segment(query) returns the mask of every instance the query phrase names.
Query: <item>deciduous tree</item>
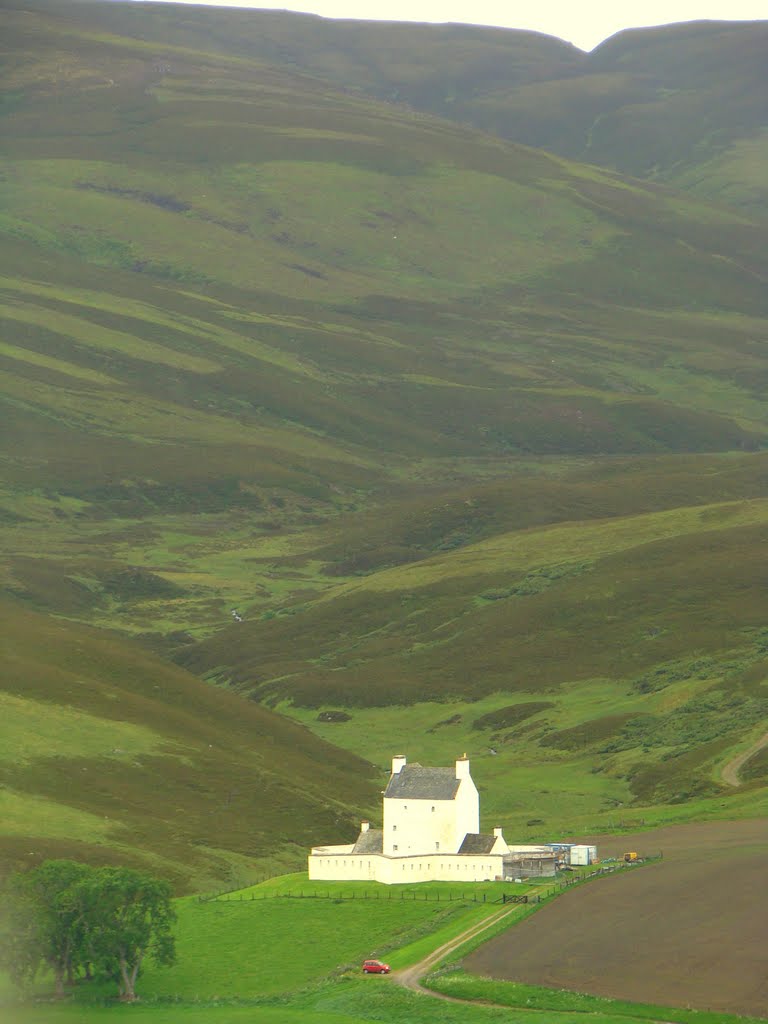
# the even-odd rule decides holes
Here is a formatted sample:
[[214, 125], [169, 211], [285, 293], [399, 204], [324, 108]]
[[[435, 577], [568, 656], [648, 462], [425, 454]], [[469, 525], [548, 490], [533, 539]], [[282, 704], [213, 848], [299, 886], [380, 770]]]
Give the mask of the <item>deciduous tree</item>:
[[121, 1000], [132, 1001], [136, 999], [136, 981], [148, 956], [159, 964], [169, 965], [175, 961], [175, 948], [171, 927], [175, 917], [168, 883], [141, 872], [125, 868], [93, 868], [71, 861], [46, 861], [37, 868], [11, 876], [4, 893], [4, 932], [0, 937], [0, 960], [17, 983], [24, 984], [32, 980], [41, 968], [47, 967], [53, 972], [57, 995], [63, 996], [65, 981], [72, 982], [78, 970], [117, 980]]
[[2, 941], [2, 958], [13, 979], [20, 984], [31, 981], [44, 965], [53, 972], [57, 996], [63, 996], [65, 980], [72, 982], [76, 971], [85, 964], [83, 896], [82, 886], [93, 871], [88, 866], [68, 860], [51, 860], [29, 871], [11, 876], [6, 888], [6, 926]]
[[143, 964], [149, 955], [158, 964], [169, 965], [175, 962], [175, 946], [171, 928], [175, 916], [171, 903], [171, 890], [168, 883], [144, 873], [125, 868], [101, 868], [84, 880], [80, 888], [85, 924], [85, 947], [98, 972], [118, 980], [120, 999], [131, 1002], [136, 998], [135, 987]]

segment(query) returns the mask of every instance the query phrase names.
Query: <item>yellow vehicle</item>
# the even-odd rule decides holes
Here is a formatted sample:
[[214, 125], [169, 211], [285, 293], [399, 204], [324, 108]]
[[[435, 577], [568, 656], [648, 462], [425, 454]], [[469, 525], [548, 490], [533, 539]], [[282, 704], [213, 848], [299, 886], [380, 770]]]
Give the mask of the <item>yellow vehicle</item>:
[[637, 852], [628, 852], [624, 854], [624, 861], [628, 863], [636, 862], [638, 860], [638, 856]]

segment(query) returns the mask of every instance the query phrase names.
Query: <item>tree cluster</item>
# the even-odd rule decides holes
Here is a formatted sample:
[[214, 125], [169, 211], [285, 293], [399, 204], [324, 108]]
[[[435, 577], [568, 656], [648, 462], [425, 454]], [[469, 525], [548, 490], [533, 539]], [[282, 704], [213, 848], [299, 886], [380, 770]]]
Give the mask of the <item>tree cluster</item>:
[[53, 975], [57, 995], [63, 996], [66, 984], [74, 984], [77, 979], [105, 979], [117, 982], [120, 999], [134, 1001], [136, 982], [148, 956], [161, 966], [175, 963], [175, 946], [171, 927], [175, 919], [169, 884], [140, 871], [117, 867], [94, 868], [70, 860], [50, 860], [31, 870], [10, 876], [4, 891], [3, 933], [0, 937], [0, 957], [14, 981], [22, 986], [32, 981], [39, 972], [48, 969]]

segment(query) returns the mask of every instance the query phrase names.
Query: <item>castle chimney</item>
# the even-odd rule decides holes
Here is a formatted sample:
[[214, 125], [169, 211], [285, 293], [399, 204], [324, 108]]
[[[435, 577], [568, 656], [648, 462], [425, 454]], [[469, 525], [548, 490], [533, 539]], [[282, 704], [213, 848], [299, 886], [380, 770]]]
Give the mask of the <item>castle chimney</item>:
[[392, 774], [398, 774], [406, 764], [406, 760], [407, 760], [405, 755], [395, 755], [392, 760]]
[[455, 769], [455, 775], [456, 779], [470, 778], [470, 767], [469, 760], [465, 752], [461, 758], [457, 759]]
[[501, 827], [493, 827], [493, 834], [495, 838], [503, 838], [503, 831]]
[[361, 823], [361, 833], [364, 833], [368, 831], [370, 827], [370, 822], [364, 819]]

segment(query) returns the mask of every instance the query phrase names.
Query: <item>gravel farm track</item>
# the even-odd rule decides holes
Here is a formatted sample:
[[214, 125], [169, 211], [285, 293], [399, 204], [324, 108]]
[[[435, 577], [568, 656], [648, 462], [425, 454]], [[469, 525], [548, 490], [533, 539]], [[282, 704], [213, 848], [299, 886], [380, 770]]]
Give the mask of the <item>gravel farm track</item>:
[[768, 733], [766, 733], [748, 749], [740, 754], [724, 766], [721, 775], [723, 781], [727, 784], [736, 787], [741, 784], [739, 774], [741, 769], [752, 757], [763, 749], [768, 745]]
[[602, 857], [619, 856], [629, 848], [649, 855], [661, 851], [664, 860], [574, 887], [521, 924], [494, 938], [467, 957], [463, 968], [474, 974], [634, 1001], [768, 1017], [768, 819], [734, 821], [717, 821], [664, 828], [631, 837], [591, 837]]
[[455, 949], [494, 925], [501, 919], [512, 915], [520, 908], [507, 906], [492, 914], [481, 922], [464, 931], [453, 939], [439, 947], [418, 963], [392, 973], [392, 980], [402, 987], [441, 999], [453, 1002], [472, 1002], [467, 1000], [456, 998], [423, 988], [421, 984], [422, 979], [435, 965], [446, 957]]

